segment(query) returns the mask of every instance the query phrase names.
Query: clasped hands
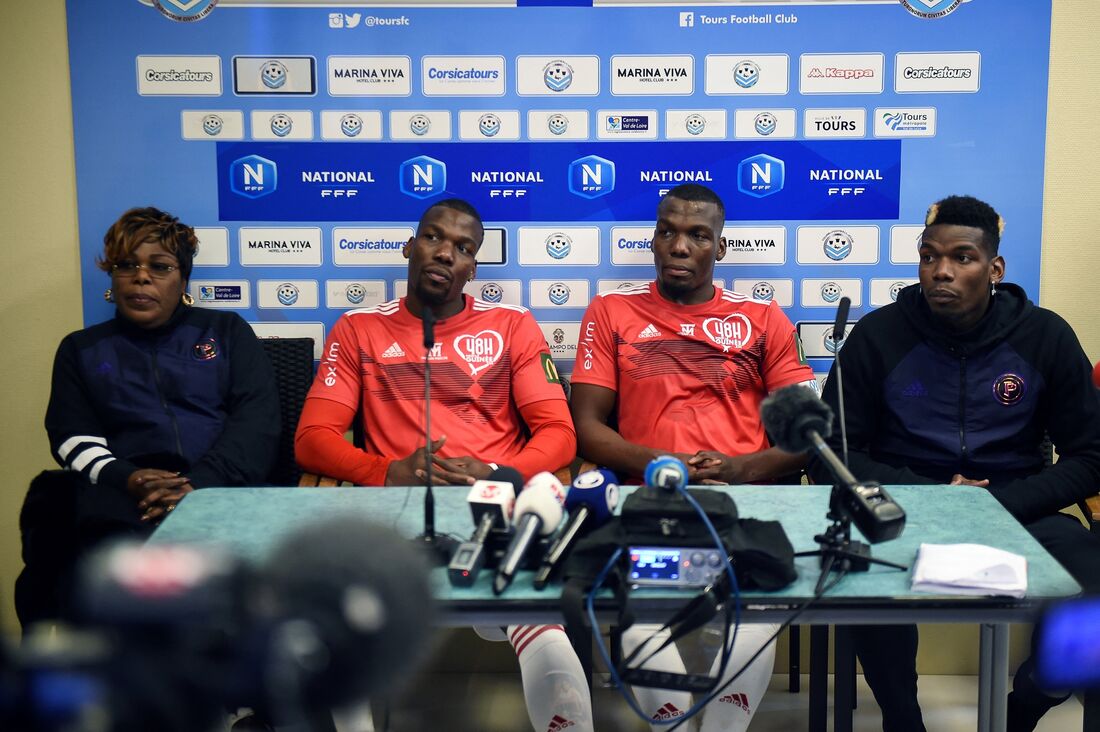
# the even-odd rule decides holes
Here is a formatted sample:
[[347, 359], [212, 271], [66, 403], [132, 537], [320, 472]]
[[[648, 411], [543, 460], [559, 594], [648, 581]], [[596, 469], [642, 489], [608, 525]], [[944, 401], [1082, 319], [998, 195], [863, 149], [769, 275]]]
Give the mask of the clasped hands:
[[[436, 454], [446, 441], [446, 436], [442, 436], [439, 440], [432, 442], [432, 485], [472, 485], [476, 480], [488, 478], [493, 469], [490, 465], [470, 456], [443, 458]], [[403, 459], [391, 461], [386, 477], [386, 486], [405, 486], [421, 484], [426, 479], [427, 449], [422, 446]]]
[[194, 490], [189, 478], [178, 473], [159, 469], [148, 468], [134, 471], [128, 478], [126, 487], [131, 496], [138, 500], [137, 509], [142, 512], [141, 521], [146, 522], [161, 520], [166, 514], [172, 511], [184, 495]]
[[731, 456], [712, 450], [701, 450], [693, 455], [684, 453], [674, 453], [674, 456], [684, 462], [688, 469], [689, 483], [699, 485], [732, 485], [746, 482], [744, 468], [749, 456]]

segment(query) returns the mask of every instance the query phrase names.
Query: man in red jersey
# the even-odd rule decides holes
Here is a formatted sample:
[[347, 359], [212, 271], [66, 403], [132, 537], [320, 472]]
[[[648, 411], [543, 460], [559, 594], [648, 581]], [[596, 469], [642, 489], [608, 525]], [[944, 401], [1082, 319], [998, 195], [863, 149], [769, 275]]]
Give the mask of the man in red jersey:
[[[316, 379], [305, 402], [295, 440], [296, 458], [303, 468], [366, 486], [422, 484], [425, 478], [423, 313], [429, 308], [435, 316], [435, 345], [427, 356], [431, 363], [433, 431], [441, 436], [433, 442], [433, 479], [437, 484], [469, 484], [490, 474], [496, 463], [512, 465], [526, 478], [540, 471], [558, 469], [572, 461], [577, 443], [564, 394], [543, 336], [530, 313], [524, 308], [483, 302], [462, 294], [464, 285], [473, 278], [484, 229], [478, 212], [464, 200], [448, 199], [429, 206], [402, 252], [409, 261], [407, 297], [343, 314], [329, 334]], [[592, 732], [591, 698], [580, 663], [560, 624], [547, 626], [510, 626], [506, 631], [519, 659], [529, 717], [536, 732], [567, 722], [579, 732]], [[343, 438], [358, 411], [361, 415], [365, 448], [356, 448]]]
[[[584, 317], [573, 377], [572, 411], [577, 430], [580, 456], [624, 474], [641, 477], [648, 462], [660, 454], [675, 454], [688, 465], [691, 483], [731, 484], [774, 481], [799, 470], [806, 458], [771, 448], [759, 416], [759, 404], [770, 392], [792, 384], [818, 385], [804, 359], [793, 325], [775, 303], [755, 300], [713, 285], [714, 266], [726, 253], [721, 237], [725, 207], [713, 190], [687, 183], [673, 189], [659, 202], [652, 246], [657, 272], [657, 281], [596, 296]], [[775, 625], [742, 625], [727, 672], [734, 673], [766, 643], [765, 650], [723, 697], [708, 706], [700, 732], [744, 730], [763, 697], [773, 666]], [[672, 706], [681, 712], [691, 705], [688, 693], [636, 688], [635, 695], [656, 720]], [[646, 664], [650, 668], [683, 672], [683, 663], [671, 645]], [[624, 653], [629, 653], [656, 630], [656, 626], [633, 626], [623, 637]]]

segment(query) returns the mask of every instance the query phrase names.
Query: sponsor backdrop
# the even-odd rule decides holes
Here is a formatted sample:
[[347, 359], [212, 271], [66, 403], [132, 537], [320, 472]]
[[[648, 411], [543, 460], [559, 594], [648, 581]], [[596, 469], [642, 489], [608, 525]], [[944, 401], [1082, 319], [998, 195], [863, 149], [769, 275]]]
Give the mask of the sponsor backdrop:
[[447, 196], [467, 198], [482, 212], [488, 229], [471, 295], [532, 308], [562, 371], [571, 371], [582, 311], [596, 294], [654, 276], [649, 243], [658, 197], [679, 182], [701, 182], [726, 200], [728, 254], [715, 270], [716, 283], [761, 299], [776, 299], [798, 326], [815, 371], [825, 372], [837, 347], [825, 331], [840, 296], [852, 298], [852, 318], [888, 303], [916, 277], [917, 245], [927, 204], [949, 193], [970, 193], [992, 202], [1008, 220], [1002, 248], [1013, 279], [1038, 299], [1050, 2], [922, 0], [735, 4], [566, 7], [521, 0], [518, 7], [409, 7], [334, 3], [328, 7], [281, 7], [243, 0], [69, 0], [68, 13], [86, 323], [100, 322], [111, 314], [95, 262], [106, 227], [127, 207], [153, 204], [198, 227], [201, 247], [189, 288], [200, 306], [236, 309], [265, 337], [312, 335], [318, 344], [341, 312], [402, 296], [407, 286], [401, 250], [425, 207]]

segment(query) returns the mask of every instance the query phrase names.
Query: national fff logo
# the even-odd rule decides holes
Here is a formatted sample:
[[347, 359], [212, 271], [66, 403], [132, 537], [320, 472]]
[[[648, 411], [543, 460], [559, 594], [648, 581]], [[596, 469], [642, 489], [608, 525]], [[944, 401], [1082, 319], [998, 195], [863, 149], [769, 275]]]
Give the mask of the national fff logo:
[[783, 189], [785, 182], [785, 162], [767, 154], [759, 154], [740, 161], [738, 168], [738, 189], [743, 193], [752, 197], [761, 198], [775, 194]]
[[439, 160], [426, 156], [419, 156], [403, 162], [400, 167], [400, 188], [404, 194], [421, 199], [429, 198], [443, 193], [446, 189], [447, 177], [446, 164]]
[[569, 191], [575, 195], [589, 199], [594, 199], [611, 193], [615, 187], [615, 179], [616, 171], [614, 162], [598, 156], [592, 155], [573, 160], [569, 167]]
[[277, 187], [277, 166], [275, 162], [257, 155], [249, 155], [233, 161], [230, 166], [230, 189], [238, 195], [252, 199], [256, 199], [273, 193]]

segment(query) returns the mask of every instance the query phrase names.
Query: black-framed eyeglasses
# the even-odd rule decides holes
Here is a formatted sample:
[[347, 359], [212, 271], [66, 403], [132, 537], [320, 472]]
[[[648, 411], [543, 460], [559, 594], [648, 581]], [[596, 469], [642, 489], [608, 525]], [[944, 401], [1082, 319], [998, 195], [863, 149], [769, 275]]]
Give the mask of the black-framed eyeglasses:
[[134, 262], [123, 262], [112, 265], [111, 270], [112, 274], [125, 278], [130, 278], [135, 277], [139, 269], [145, 269], [151, 278], [162, 279], [169, 277], [173, 272], [179, 269], [177, 266], [163, 262], [152, 262], [145, 264]]

